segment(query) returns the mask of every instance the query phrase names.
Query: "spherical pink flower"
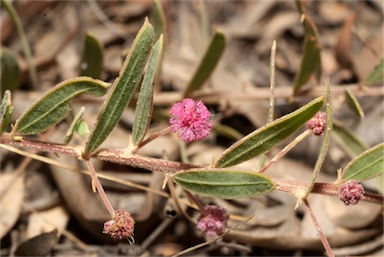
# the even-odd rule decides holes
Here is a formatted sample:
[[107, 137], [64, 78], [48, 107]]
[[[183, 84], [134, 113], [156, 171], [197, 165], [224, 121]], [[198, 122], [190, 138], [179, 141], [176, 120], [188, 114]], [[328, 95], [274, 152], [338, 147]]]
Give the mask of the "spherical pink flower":
[[355, 180], [351, 180], [344, 183], [340, 186], [338, 190], [339, 194], [339, 199], [345, 203], [345, 205], [354, 205], [364, 198], [364, 190], [363, 186], [356, 181]]
[[112, 239], [117, 240], [121, 240], [125, 238], [130, 239], [128, 240], [133, 240], [133, 236], [134, 226], [135, 222], [129, 212], [125, 210], [117, 210], [115, 213], [114, 219], [108, 221], [104, 223], [103, 233], [108, 234]]
[[311, 129], [316, 136], [319, 136], [323, 134], [326, 126], [326, 113], [322, 112], [318, 112], [314, 117], [309, 120], [306, 124], [309, 129]]
[[207, 205], [204, 209], [203, 213], [199, 216], [198, 222], [196, 226], [201, 232], [210, 237], [218, 236], [222, 235], [225, 231], [229, 217], [225, 209], [214, 205]]
[[195, 102], [193, 99], [187, 98], [180, 102], [174, 104], [170, 110], [171, 116], [169, 120], [171, 127], [172, 131], [176, 133], [180, 139], [186, 142], [189, 142], [202, 139], [209, 135], [212, 128], [212, 124], [210, 119], [211, 115], [206, 106], [200, 101]]

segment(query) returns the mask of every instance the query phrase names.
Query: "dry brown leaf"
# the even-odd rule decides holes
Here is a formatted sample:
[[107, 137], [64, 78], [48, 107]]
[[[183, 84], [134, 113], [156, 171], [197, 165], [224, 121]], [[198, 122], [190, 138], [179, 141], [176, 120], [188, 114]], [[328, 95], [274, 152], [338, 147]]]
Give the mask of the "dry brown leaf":
[[15, 174], [8, 173], [4, 174], [0, 174], [1, 187], [0, 188], [0, 225], [0, 238], [3, 238], [12, 228], [15, 224], [19, 217], [24, 197], [25, 190], [24, 177], [24, 173], [20, 174]]

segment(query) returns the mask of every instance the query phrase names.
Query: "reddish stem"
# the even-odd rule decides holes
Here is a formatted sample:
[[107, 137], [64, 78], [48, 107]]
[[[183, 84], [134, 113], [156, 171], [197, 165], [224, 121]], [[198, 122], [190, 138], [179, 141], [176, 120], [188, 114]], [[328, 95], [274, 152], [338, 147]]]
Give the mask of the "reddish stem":
[[328, 256], [330, 257], [334, 257], [334, 255], [328, 241], [321, 228], [306, 198], [303, 201], [306, 208], [311, 217], [311, 218], [318, 233], [322, 243], [325, 249]]

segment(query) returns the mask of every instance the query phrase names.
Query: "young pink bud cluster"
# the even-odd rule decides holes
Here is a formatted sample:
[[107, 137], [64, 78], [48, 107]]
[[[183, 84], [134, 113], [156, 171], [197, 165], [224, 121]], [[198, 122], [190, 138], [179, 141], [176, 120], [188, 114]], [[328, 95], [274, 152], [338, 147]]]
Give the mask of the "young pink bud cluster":
[[212, 124], [210, 119], [211, 115], [206, 106], [200, 101], [195, 102], [193, 99], [187, 98], [180, 102], [174, 104], [170, 110], [171, 115], [169, 120], [172, 131], [176, 133], [181, 140], [188, 142], [199, 140], [204, 138], [209, 135], [212, 128]]
[[222, 235], [225, 231], [229, 217], [225, 209], [214, 205], [208, 205], [204, 207], [204, 211], [198, 219], [197, 228], [199, 230], [206, 235], [210, 237], [218, 236]]
[[113, 219], [108, 221], [104, 223], [103, 233], [108, 234], [112, 239], [117, 240], [127, 239], [131, 240], [133, 236], [135, 222], [134, 220], [128, 211], [124, 210], [117, 210]]
[[326, 126], [326, 113], [322, 112], [318, 112], [315, 116], [310, 119], [306, 124], [309, 129], [311, 129], [316, 136], [319, 136], [323, 134]]
[[339, 195], [339, 199], [345, 203], [345, 205], [354, 205], [364, 198], [364, 190], [363, 186], [356, 181], [355, 180], [351, 180], [346, 182], [341, 185], [340, 186], [338, 190]]

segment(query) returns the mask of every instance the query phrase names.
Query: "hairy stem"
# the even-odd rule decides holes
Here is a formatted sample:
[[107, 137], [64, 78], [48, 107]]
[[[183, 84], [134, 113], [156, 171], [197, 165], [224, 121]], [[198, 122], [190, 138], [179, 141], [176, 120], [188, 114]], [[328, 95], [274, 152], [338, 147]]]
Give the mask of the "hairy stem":
[[325, 249], [328, 256], [330, 257], [334, 257], [334, 255], [328, 241], [321, 228], [308, 202], [307, 199], [303, 199], [304, 204], [307, 210], [310, 215], [316, 229], [318, 233], [322, 243]]

